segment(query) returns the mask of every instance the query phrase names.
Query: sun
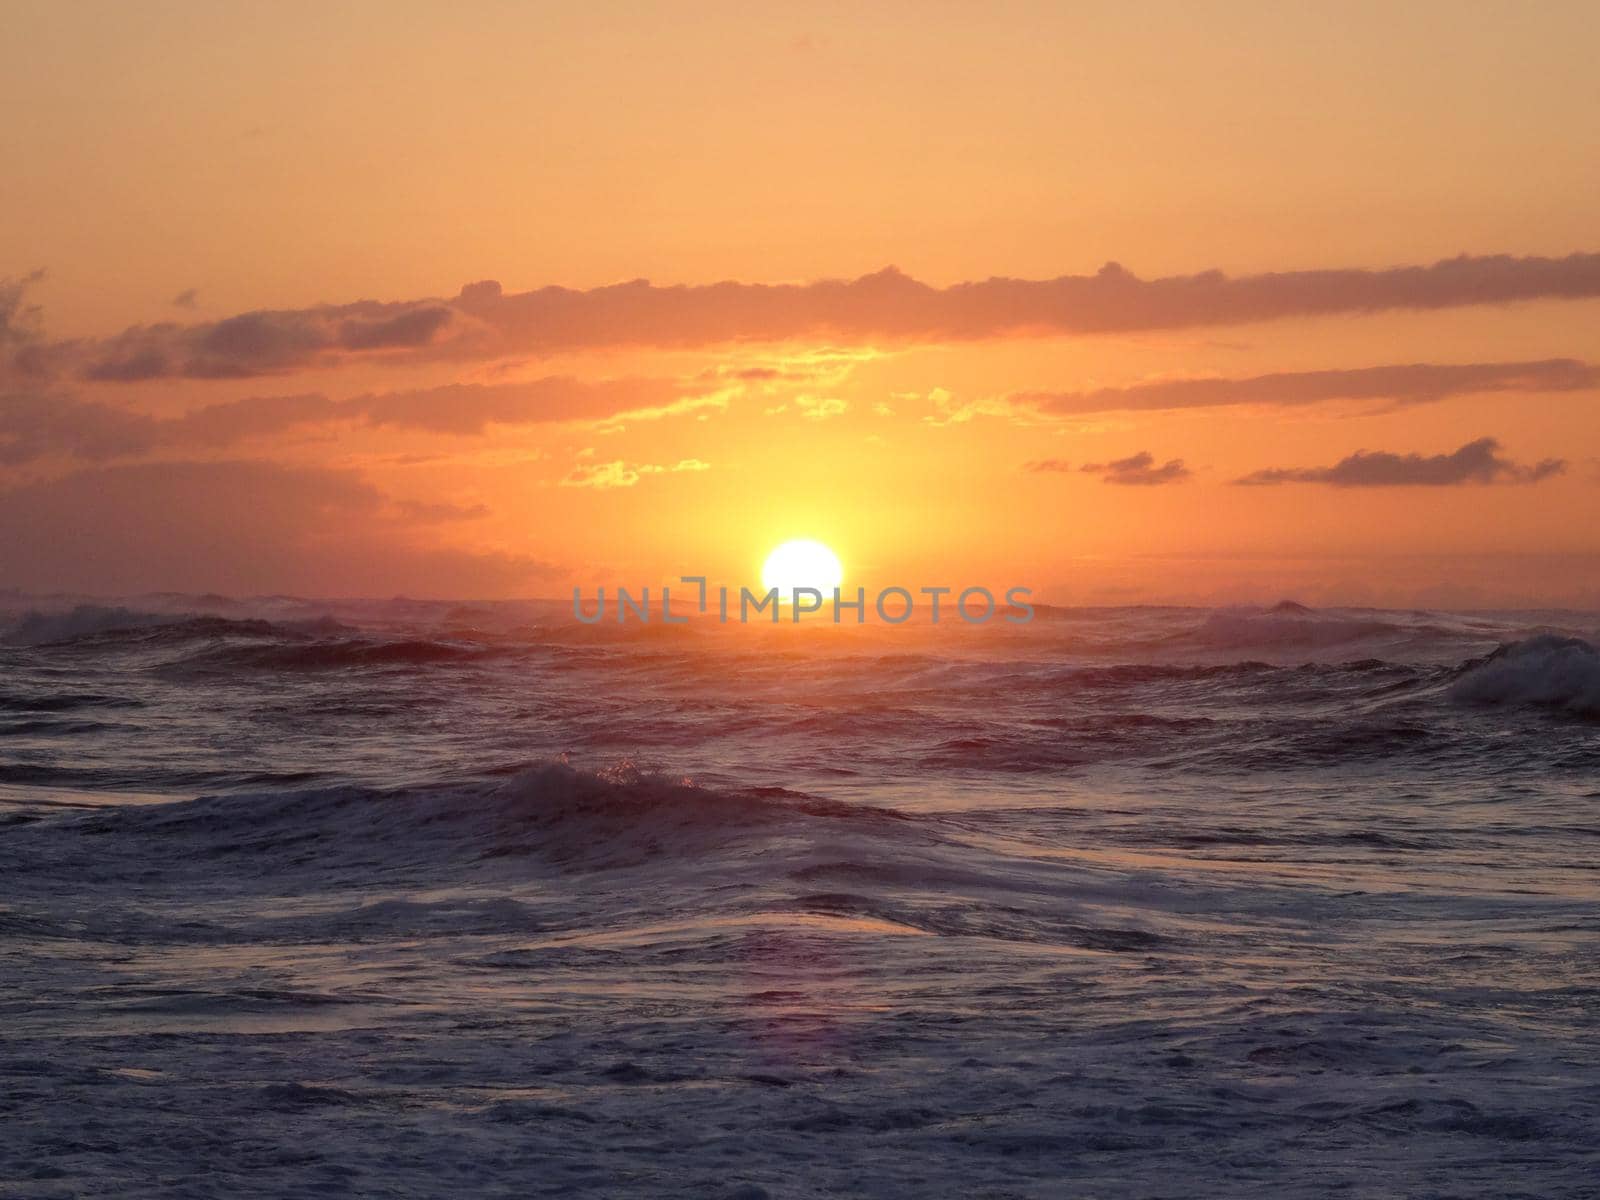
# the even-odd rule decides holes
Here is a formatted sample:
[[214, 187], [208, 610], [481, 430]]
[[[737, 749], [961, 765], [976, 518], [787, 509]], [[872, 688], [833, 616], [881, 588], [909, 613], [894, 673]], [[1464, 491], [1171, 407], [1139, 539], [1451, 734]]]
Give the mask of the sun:
[[776, 587], [781, 601], [789, 601], [795, 588], [812, 588], [829, 598], [842, 581], [843, 573], [839, 557], [823, 543], [809, 539], [796, 539], [781, 544], [769, 554], [762, 568], [762, 588], [768, 592]]

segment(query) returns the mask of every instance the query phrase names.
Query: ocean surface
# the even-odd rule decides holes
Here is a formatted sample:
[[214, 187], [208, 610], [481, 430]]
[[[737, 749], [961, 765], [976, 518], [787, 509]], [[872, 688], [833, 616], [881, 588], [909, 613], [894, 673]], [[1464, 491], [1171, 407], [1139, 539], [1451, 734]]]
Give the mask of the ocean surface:
[[1600, 1196], [1600, 616], [1568, 612], [1448, 614], [1302, 608], [1049, 610], [1022, 626], [586, 627], [559, 603], [470, 605], [160, 596], [89, 605], [0, 595], [0, 1197], [1051, 1197], [1574, 1197]]

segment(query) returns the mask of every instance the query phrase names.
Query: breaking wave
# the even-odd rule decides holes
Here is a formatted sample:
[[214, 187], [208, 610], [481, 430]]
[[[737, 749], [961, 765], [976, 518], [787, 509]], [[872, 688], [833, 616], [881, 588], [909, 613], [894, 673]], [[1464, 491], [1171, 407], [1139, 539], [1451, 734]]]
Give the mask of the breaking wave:
[[1543, 635], [1503, 646], [1486, 657], [1464, 664], [1458, 677], [1449, 688], [1451, 699], [1465, 704], [1548, 708], [1590, 718], [1600, 718], [1600, 649], [1580, 638]]
[[530, 856], [561, 867], [594, 870], [639, 865], [659, 857], [692, 858], [756, 836], [823, 822], [842, 831], [912, 828], [918, 820], [896, 810], [839, 802], [777, 788], [719, 790], [625, 766], [588, 772], [558, 760], [539, 763], [505, 780], [401, 789], [342, 787], [225, 795], [115, 811], [84, 818], [80, 832], [150, 840], [155, 852], [190, 860], [225, 858], [276, 870], [285, 858], [298, 865], [343, 862], [366, 869], [416, 862], [436, 854], [482, 860]]
[[225, 673], [233, 671], [309, 671], [396, 666], [418, 666], [467, 661], [495, 656], [496, 648], [465, 642], [428, 639], [383, 639], [351, 638], [257, 645], [230, 643], [206, 648], [169, 665], [168, 670], [175, 673]]
[[1184, 642], [1215, 649], [1284, 648], [1318, 648], [1399, 635], [1411, 631], [1392, 621], [1372, 617], [1319, 612], [1291, 602], [1286, 602], [1264, 612], [1222, 612], [1211, 615], [1196, 629], [1178, 637]]
[[226, 618], [212, 615], [156, 613], [121, 607], [82, 605], [64, 613], [28, 612], [7, 631], [4, 640], [14, 644], [37, 646], [92, 644], [97, 649], [130, 646], [146, 646], [225, 638], [262, 640], [325, 637], [356, 634], [356, 630], [330, 618], [275, 622], [259, 619]]
[[128, 631], [173, 623], [172, 616], [118, 607], [81, 605], [65, 613], [50, 613], [31, 611], [22, 616], [6, 633], [5, 640], [16, 644], [37, 645], [66, 641], [112, 632]]

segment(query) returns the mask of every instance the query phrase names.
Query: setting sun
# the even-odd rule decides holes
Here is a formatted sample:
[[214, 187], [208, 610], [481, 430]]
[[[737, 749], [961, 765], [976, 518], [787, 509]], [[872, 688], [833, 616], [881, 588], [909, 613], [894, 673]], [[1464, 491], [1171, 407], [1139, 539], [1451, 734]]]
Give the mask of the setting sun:
[[840, 585], [843, 575], [841, 563], [836, 554], [822, 543], [807, 538], [782, 543], [770, 553], [762, 567], [762, 587], [766, 590], [777, 589], [780, 599], [790, 599], [796, 588], [812, 588], [827, 597]]

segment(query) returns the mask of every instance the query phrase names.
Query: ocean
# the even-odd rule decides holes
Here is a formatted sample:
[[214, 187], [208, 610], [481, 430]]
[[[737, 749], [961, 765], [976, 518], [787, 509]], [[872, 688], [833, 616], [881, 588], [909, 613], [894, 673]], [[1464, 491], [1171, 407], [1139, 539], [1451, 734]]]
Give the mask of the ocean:
[[1026, 626], [581, 626], [567, 604], [146, 597], [90, 606], [5, 596], [0, 615], [0, 1196], [1009, 1197], [1600, 1196], [1600, 615], [1569, 612], [1399, 612], [1301, 607], [1040, 609]]

